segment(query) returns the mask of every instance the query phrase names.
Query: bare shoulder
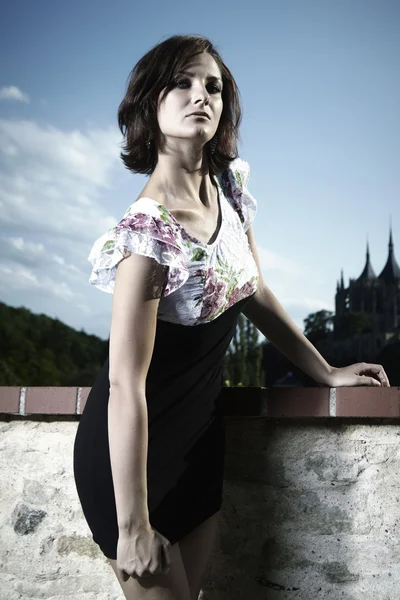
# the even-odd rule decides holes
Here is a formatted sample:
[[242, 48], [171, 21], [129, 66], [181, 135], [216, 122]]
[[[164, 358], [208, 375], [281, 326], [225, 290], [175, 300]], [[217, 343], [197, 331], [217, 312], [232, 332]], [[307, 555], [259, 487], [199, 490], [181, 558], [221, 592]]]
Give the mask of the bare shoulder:
[[133, 253], [127, 251], [124, 259], [119, 263], [115, 277], [114, 296], [122, 297], [122, 301], [139, 303], [161, 298], [163, 289], [166, 281], [166, 276], [168, 269], [168, 265], [162, 265], [153, 258]]

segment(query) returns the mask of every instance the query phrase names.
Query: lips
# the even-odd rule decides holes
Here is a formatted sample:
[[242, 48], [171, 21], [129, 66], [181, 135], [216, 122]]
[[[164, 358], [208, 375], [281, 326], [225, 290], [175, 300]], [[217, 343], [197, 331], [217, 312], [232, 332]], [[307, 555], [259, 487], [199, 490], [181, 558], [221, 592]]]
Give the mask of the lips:
[[189, 115], [187, 116], [202, 116], [207, 118], [210, 119], [209, 115], [208, 114], [204, 112], [199, 111], [197, 112], [192, 113]]

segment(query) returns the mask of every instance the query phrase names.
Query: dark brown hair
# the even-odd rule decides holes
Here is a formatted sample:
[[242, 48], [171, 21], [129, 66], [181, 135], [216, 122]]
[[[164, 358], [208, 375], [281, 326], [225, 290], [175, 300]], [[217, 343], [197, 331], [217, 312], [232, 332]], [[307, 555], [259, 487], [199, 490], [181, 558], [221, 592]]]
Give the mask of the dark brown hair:
[[[156, 166], [158, 155], [156, 141], [159, 135], [157, 112], [159, 94], [164, 90], [162, 101], [174, 85], [174, 78], [182, 70], [192, 57], [204, 51], [208, 52], [215, 60], [221, 72], [223, 84], [222, 94], [223, 108], [217, 131], [218, 141], [214, 153], [210, 153], [209, 142], [206, 144], [209, 173], [215, 175], [224, 171], [237, 156], [237, 146], [241, 116], [240, 94], [234, 78], [211, 41], [202, 36], [187, 36], [175, 35], [155, 46], [139, 60], [129, 75], [125, 96], [118, 109], [118, 125], [125, 139], [122, 146], [124, 151], [120, 155], [126, 167], [134, 172], [150, 175]], [[150, 139], [150, 148], [146, 145]]]

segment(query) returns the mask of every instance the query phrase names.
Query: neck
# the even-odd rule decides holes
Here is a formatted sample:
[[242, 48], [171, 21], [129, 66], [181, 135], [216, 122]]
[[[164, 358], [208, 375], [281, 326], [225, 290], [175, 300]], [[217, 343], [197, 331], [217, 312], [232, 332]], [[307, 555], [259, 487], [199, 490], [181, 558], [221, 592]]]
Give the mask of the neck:
[[194, 147], [193, 142], [188, 140], [189, 143], [181, 143], [185, 140], [180, 140], [179, 147], [165, 147], [159, 152], [157, 165], [151, 176], [151, 183], [158, 191], [164, 195], [167, 202], [182, 201], [186, 203], [201, 203], [209, 206], [212, 193], [212, 183], [209, 174], [206, 154], [203, 150], [203, 146], [199, 147]]

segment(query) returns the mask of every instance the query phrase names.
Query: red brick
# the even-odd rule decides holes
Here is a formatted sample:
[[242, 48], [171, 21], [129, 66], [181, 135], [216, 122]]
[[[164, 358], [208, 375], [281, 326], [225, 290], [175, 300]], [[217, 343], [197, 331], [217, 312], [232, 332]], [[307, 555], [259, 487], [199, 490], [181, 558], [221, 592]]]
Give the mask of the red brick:
[[265, 391], [258, 387], [249, 387], [245, 388], [241, 387], [224, 387], [221, 392], [225, 416], [261, 416], [262, 395]]
[[80, 412], [77, 414], [82, 414], [83, 411], [86, 404], [87, 399], [89, 394], [91, 390], [91, 387], [83, 387], [82, 389], [81, 387], [80, 400]]
[[391, 418], [400, 416], [400, 393], [399, 388], [395, 387], [358, 387], [340, 387], [336, 389], [336, 417], [376, 417], [381, 418], [387, 417]]
[[0, 386], [0, 413], [19, 413], [20, 392], [21, 388], [19, 387], [14, 387]]
[[28, 387], [26, 393], [25, 414], [76, 414], [76, 407], [77, 387]]
[[321, 417], [329, 417], [329, 399], [330, 389], [325, 387], [317, 388], [276, 388], [267, 388], [268, 417], [282, 418]]

